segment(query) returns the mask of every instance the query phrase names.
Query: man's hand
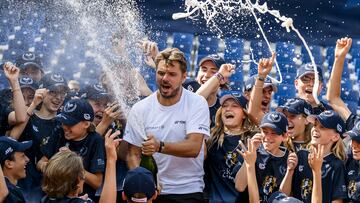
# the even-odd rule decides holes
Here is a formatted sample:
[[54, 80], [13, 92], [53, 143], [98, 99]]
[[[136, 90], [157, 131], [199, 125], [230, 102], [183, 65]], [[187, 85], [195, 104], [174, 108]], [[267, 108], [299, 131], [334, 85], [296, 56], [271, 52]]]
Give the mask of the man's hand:
[[298, 158], [296, 154], [296, 153], [293, 152], [289, 154], [287, 161], [287, 170], [289, 171], [293, 171], [296, 167], [298, 163]]
[[151, 156], [159, 150], [160, 146], [160, 142], [152, 135], [147, 135], [148, 139], [142, 143], [142, 147], [141, 149], [143, 154], [147, 156]]
[[116, 161], [117, 159], [117, 147], [118, 147], [121, 140], [121, 139], [116, 137], [119, 135], [120, 135], [120, 131], [116, 131], [115, 133], [111, 134], [111, 130], [108, 130], [108, 131], [105, 136], [105, 144], [106, 156], [107, 160], [111, 160]]
[[20, 69], [10, 62], [6, 62], [3, 66], [4, 72], [7, 79], [11, 82], [17, 82], [17, 81], [19, 77]]
[[270, 72], [273, 66], [275, 60], [276, 54], [274, 51], [272, 54], [272, 57], [267, 59], [265, 58], [263, 58], [259, 60], [258, 69], [258, 76], [265, 78]]
[[345, 37], [345, 38], [338, 39], [336, 43], [335, 52], [335, 57], [338, 58], [338, 57], [345, 58], [347, 53], [348, 53], [351, 47], [352, 43], [352, 39], [350, 38]]
[[318, 145], [318, 149], [317, 149], [314, 147], [311, 148], [308, 157], [308, 162], [313, 171], [317, 172], [321, 172], [321, 168], [323, 163], [324, 151], [324, 145]]

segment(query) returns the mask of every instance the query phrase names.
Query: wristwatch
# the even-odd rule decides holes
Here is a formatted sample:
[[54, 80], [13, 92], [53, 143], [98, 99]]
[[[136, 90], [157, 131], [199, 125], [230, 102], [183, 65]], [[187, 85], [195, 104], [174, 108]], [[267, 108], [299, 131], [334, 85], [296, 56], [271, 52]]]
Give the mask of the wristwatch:
[[265, 78], [260, 76], [256, 77], [261, 81], [263, 81], [264, 83], [265, 79]]
[[158, 152], [161, 153], [164, 147], [164, 142], [162, 141], [160, 141], [160, 144]]

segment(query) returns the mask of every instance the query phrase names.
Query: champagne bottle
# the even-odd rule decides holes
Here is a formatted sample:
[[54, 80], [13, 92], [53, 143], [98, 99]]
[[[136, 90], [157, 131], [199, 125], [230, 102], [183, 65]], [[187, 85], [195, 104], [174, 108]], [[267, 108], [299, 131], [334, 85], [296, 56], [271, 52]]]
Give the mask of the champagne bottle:
[[152, 173], [156, 184], [157, 184], [157, 176], [158, 170], [157, 165], [153, 157], [154, 156], [150, 156], [144, 155], [142, 153], [141, 159], [140, 166], [147, 169], [148, 170]]

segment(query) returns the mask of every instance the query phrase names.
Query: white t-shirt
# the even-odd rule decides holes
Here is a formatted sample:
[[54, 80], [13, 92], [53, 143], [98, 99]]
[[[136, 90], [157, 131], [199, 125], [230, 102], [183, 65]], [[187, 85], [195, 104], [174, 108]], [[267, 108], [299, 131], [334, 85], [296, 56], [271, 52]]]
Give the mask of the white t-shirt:
[[[145, 133], [154, 135], [159, 140], [166, 142], [176, 142], [185, 140], [187, 134], [194, 133], [200, 133], [204, 135], [204, 138], [209, 136], [210, 132], [209, 128], [210, 122], [208, 104], [204, 98], [183, 88], [180, 100], [175, 104], [171, 106], [163, 106], [158, 101], [156, 92], [137, 103], [133, 106], [129, 114], [124, 136], [124, 140], [136, 146], [141, 147], [144, 140]], [[198, 192], [202, 192], [204, 188], [203, 175], [204, 150], [202, 145], [199, 155], [195, 158], [184, 158], [158, 153], [153, 155], [158, 167], [158, 179], [162, 187], [161, 194], [185, 194]]]

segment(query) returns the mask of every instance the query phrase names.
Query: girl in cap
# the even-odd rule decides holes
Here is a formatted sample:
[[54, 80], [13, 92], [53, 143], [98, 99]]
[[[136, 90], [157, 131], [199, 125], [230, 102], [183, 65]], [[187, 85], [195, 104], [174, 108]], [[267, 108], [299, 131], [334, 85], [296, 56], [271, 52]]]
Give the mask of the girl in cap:
[[312, 126], [310, 122], [307, 121], [307, 116], [311, 114], [312, 110], [311, 105], [304, 100], [300, 98], [292, 98], [287, 101], [284, 105], [277, 108], [277, 110], [283, 113], [287, 118], [289, 126], [288, 127], [288, 136], [284, 144], [290, 151], [295, 152], [299, 151], [301, 149], [306, 149], [308, 144], [311, 139], [311, 130]]
[[62, 128], [52, 133], [48, 142], [41, 147], [41, 149], [43, 156], [36, 166], [40, 171], [44, 172], [49, 159], [57, 152], [67, 150], [73, 151], [80, 155], [83, 159], [85, 171], [85, 178], [84, 193], [86, 193], [93, 199], [97, 188], [102, 184], [103, 174], [105, 168], [104, 157], [104, 140], [99, 134], [95, 132], [95, 126], [93, 126], [92, 122], [94, 118], [94, 113], [92, 107], [86, 100], [80, 99], [74, 99], [67, 102], [62, 111], [56, 118], [62, 123]]
[[355, 203], [356, 203], [360, 202], [360, 121], [358, 121], [352, 130], [346, 133], [351, 139], [351, 150], [348, 158], [346, 164], [346, 184], [348, 192], [348, 202]]
[[[314, 125], [311, 131], [311, 139], [310, 144], [313, 146], [309, 149], [319, 151], [321, 145], [324, 145], [323, 149], [324, 159], [321, 170], [322, 174], [322, 197], [322, 202], [342, 202], [347, 196], [345, 182], [345, 171], [344, 162], [346, 158], [345, 148], [341, 138], [345, 128], [344, 122], [336, 112], [332, 111], [325, 111], [318, 115], [313, 115], [308, 117], [308, 120]], [[288, 195], [292, 192], [293, 196], [305, 202], [311, 202], [313, 179], [313, 174], [309, 165], [309, 151], [301, 150], [297, 153], [298, 159], [298, 166], [293, 170], [288, 170], [280, 189]]]
[[85, 170], [82, 161], [82, 157], [73, 152], [69, 151], [62, 151], [57, 153], [50, 159], [44, 172], [42, 188], [46, 195], [42, 198], [41, 203], [71, 202], [81, 203], [94, 202], [85, 196], [80, 198], [79, 196], [82, 192], [84, 184], [85, 176]]
[[[257, 148], [257, 157], [255, 166], [257, 183], [259, 187], [260, 202], [267, 202], [268, 199], [273, 192], [277, 191], [286, 172], [287, 164], [294, 164], [294, 158], [292, 153], [291, 156], [285, 147], [281, 147], [282, 142], [287, 138], [287, 129], [288, 123], [285, 115], [279, 112], [273, 112], [265, 114], [260, 124], [261, 134], [257, 134], [252, 139], [252, 143]], [[247, 179], [246, 167], [244, 163], [237, 173], [235, 180], [236, 189], [241, 192], [245, 190], [248, 184]]]
[[234, 202], [239, 193], [235, 190], [234, 180], [234, 176], [232, 172], [237, 163], [241, 165], [243, 161], [236, 151], [240, 140], [245, 142], [246, 138], [253, 136], [249, 128], [248, 130], [248, 123], [246, 123], [246, 114], [243, 108], [246, 106], [247, 100], [241, 94], [234, 92], [221, 97], [220, 102], [221, 106], [216, 113], [216, 123], [211, 132], [211, 136], [207, 142], [207, 147], [208, 151], [205, 165], [207, 184], [210, 190], [210, 202]]

